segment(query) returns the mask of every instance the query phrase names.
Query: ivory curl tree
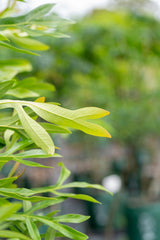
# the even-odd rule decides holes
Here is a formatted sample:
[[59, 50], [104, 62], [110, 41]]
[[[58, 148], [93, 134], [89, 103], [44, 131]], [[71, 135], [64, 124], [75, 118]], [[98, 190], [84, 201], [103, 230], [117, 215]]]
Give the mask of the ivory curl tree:
[[[51, 212], [45, 215], [43, 210], [48, 207], [61, 203], [67, 199], [72, 198], [95, 202], [98, 201], [87, 195], [62, 192], [59, 190], [75, 187], [82, 187], [95, 188], [101, 190], [105, 190], [102, 186], [89, 184], [84, 182], [74, 182], [65, 184], [66, 179], [70, 176], [70, 171], [66, 169], [63, 163], [60, 163], [61, 171], [58, 181], [55, 185], [30, 189], [17, 187], [16, 181], [19, 177], [16, 173], [16, 169], [20, 163], [32, 167], [47, 167], [29, 159], [55, 157], [59, 155], [55, 151], [56, 148], [50, 133], [68, 134], [71, 133], [69, 128], [77, 129], [89, 134], [102, 137], [110, 137], [110, 135], [103, 127], [87, 120], [100, 118], [108, 115], [108, 111], [93, 107], [82, 108], [77, 110], [69, 110], [61, 107], [54, 102], [46, 103], [45, 98], [38, 95], [37, 89], [55, 90], [52, 85], [37, 81], [37, 79], [32, 77], [19, 80], [17, 74], [25, 71], [30, 71], [32, 68], [29, 62], [24, 59], [0, 60], [0, 94], [1, 98], [0, 103], [1, 114], [0, 125], [0, 142], [1, 146], [0, 155], [0, 167], [2, 171], [2, 167], [10, 161], [16, 162], [14, 166], [7, 177], [0, 179], [0, 238], [16, 240], [20, 239], [29, 240], [38, 240], [43, 239], [48, 240], [52, 240], [58, 237], [64, 237], [69, 239], [82, 240], [87, 239], [86, 235], [63, 223], [79, 223], [88, 219], [88, 216], [74, 214], [60, 215], [57, 211]], [[12, 17], [9, 16], [14, 12], [17, 1], [8, 1], [6, 8], [0, 12], [0, 46], [14, 50], [23, 53], [37, 55], [36, 51], [43, 51], [48, 49], [48, 46], [43, 43], [36, 40], [38, 37], [45, 36], [55, 37], [62, 36], [58, 31], [59, 27], [63, 26], [66, 22], [58, 17], [52, 10], [53, 5], [49, 4], [43, 5], [23, 15]], [[41, 233], [39, 228], [44, 224], [46, 227], [46, 232]], [[44, 197], [41, 193], [50, 193], [50, 197]], [[6, 116], [6, 109], [9, 109], [10, 116]], [[26, 101], [27, 98], [31, 99], [35, 97], [35, 101]]]

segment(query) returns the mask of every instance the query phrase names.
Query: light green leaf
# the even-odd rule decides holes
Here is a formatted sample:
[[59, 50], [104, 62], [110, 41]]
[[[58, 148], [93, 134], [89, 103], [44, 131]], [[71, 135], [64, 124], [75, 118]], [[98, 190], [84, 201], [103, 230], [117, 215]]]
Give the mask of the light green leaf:
[[54, 168], [52, 167], [43, 165], [39, 163], [27, 160], [24, 160], [18, 157], [15, 157], [13, 154], [13, 160], [22, 164], [26, 166], [34, 167], [45, 168]]
[[45, 235], [45, 240], [54, 240], [55, 239], [55, 235], [56, 231], [52, 228], [50, 227], [49, 226]]
[[108, 192], [109, 193], [112, 195], [114, 195], [105, 188], [101, 185], [97, 184], [91, 184], [84, 182], [73, 182], [71, 183], [70, 183], [63, 185], [57, 187], [58, 191], [59, 189], [70, 188], [92, 188]]
[[[8, 81], [15, 77], [18, 73], [22, 72], [27, 71], [27, 72], [32, 70], [32, 66], [31, 65], [27, 60], [21, 59], [11, 59], [9, 60], [1, 60], [0, 63], [0, 82]], [[12, 81], [14, 81], [13, 79]]]
[[45, 123], [40, 123], [40, 125], [44, 128], [45, 128], [46, 131], [50, 133], [56, 133], [69, 134], [72, 132], [67, 129], [67, 128], [51, 124], [49, 123], [47, 123], [43, 122]]
[[0, 34], [0, 41], [9, 41], [9, 40], [6, 36], [1, 33]]
[[34, 240], [41, 240], [40, 234], [36, 225], [33, 221], [34, 220], [32, 220], [28, 218], [26, 220], [26, 225], [31, 238]]
[[54, 217], [54, 222], [55, 220], [59, 222], [74, 223], [80, 223], [85, 221], [89, 219], [91, 217], [77, 214], [66, 214], [68, 215], [63, 215]]
[[52, 192], [56, 195], [58, 196], [77, 199], [93, 202], [96, 203], [101, 203], [92, 197], [88, 195], [82, 194], [67, 193], [62, 193], [52, 190], [54, 191], [50, 191]]
[[0, 188], [3, 187], [7, 187], [11, 185], [17, 178], [18, 177], [10, 177], [6, 178], [0, 179]]
[[35, 143], [35, 144], [41, 148], [49, 154], [53, 155], [55, 150], [55, 148], [53, 142], [51, 138], [48, 134], [44, 128], [43, 128], [35, 121], [30, 117], [26, 113], [21, 106], [17, 105], [16, 104], [16, 109], [23, 127], [27, 133]]
[[15, 88], [8, 90], [6, 94], [9, 95], [13, 96], [17, 98], [24, 99], [24, 98], [37, 97], [39, 96], [39, 94], [33, 91], [29, 90], [25, 88], [20, 87], [16, 87], [18, 88]]
[[[48, 103], [39, 103], [33, 102], [35, 103], [29, 103], [28, 101], [27, 105], [41, 117], [47, 121], [64, 126], [75, 128], [85, 132], [86, 133], [97, 136], [106, 137], [111, 137], [107, 130], [100, 126], [100, 125], [88, 122], [83, 120], [82, 113], [80, 112], [80, 115], [78, 111], [84, 111], [80, 110], [71, 110], [65, 109], [59, 106], [52, 105]], [[98, 117], [99, 113], [94, 115], [94, 111], [92, 107], [93, 112], [91, 116], [91, 111], [88, 117], [89, 119], [96, 118]], [[84, 117], [86, 120], [87, 113], [86, 115], [86, 111]], [[104, 110], [107, 116], [108, 112]], [[104, 117], [104, 113], [103, 111], [103, 115]]]
[[36, 40], [30, 38], [22, 37], [11, 34], [9, 35], [9, 39], [13, 41], [16, 45], [20, 46], [20, 47], [35, 51], [45, 51], [49, 49], [49, 47], [45, 44]]
[[6, 230], [0, 230], [0, 237], [5, 238], [10, 238], [8, 237], [13, 238], [17, 238], [21, 240], [32, 240], [32, 239], [20, 233], [12, 231]]
[[28, 50], [18, 48], [8, 43], [7, 43], [0, 41], [0, 46], [5, 47], [18, 52], [29, 54], [39, 56], [39, 54], [32, 52]]
[[26, 88], [33, 91], [34, 89], [34, 91], [38, 90], [42, 90], [55, 91], [55, 86], [54, 88], [53, 84], [45, 83], [47, 82], [42, 82], [37, 79], [34, 77], [28, 77], [30, 78], [26, 78], [20, 81], [18, 81], [16, 87], [19, 87]]
[[67, 180], [71, 173], [64, 165], [62, 162], [57, 165], [61, 167], [61, 171], [60, 176], [57, 182], [56, 186], [59, 186], [60, 184], [60, 186]]
[[101, 118], [109, 114], [109, 112], [103, 109], [95, 107], [84, 107], [86, 108], [82, 108], [74, 111], [74, 117], [73, 115], [71, 116], [75, 118], [73, 119], [83, 119], [81, 120], [96, 119]]
[[18, 211], [21, 207], [21, 204], [19, 203], [10, 203], [6, 204], [1, 207], [0, 208], [0, 222], [2, 222], [8, 218], [13, 214]]
[[24, 213], [26, 214], [30, 214], [38, 210], [40, 210], [56, 204], [58, 204], [64, 201], [65, 200], [67, 199], [64, 197], [55, 197], [54, 199], [50, 199], [39, 202], [34, 204], [29, 210]]
[[[49, 226], [55, 230], [58, 231], [67, 237], [71, 239], [78, 240], [86, 240], [88, 238], [85, 234], [81, 233], [78, 231], [68, 226], [60, 224], [56, 222], [50, 220], [44, 217], [36, 216], [26, 216], [26, 217], [32, 218], [41, 222], [48, 226]], [[21, 214], [23, 215], [21, 216], [25, 216], [26, 215]]]
[[47, 154], [43, 150], [39, 149], [32, 149], [34, 150], [29, 150], [16, 154], [17, 157], [30, 158], [47, 158], [52, 156], [53, 157], [62, 157], [58, 154], [54, 153], [53, 155]]
[[[0, 82], [0, 98], [10, 89], [11, 89], [14, 83], [14, 80], [8, 80], [10, 81], [6, 81]], [[0, 76], [1, 74], [0, 79], [3, 79], [3, 74], [1, 70], [0, 71]]]

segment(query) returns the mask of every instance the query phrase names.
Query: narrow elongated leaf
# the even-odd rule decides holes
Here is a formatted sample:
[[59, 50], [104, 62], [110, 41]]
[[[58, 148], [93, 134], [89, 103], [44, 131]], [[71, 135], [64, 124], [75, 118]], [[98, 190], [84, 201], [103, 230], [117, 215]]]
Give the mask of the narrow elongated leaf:
[[78, 231], [68, 226], [60, 224], [44, 217], [36, 216], [26, 216], [23, 214], [22, 213], [22, 217], [31, 218], [39, 221], [43, 223], [48, 226], [49, 226], [55, 230], [58, 231], [67, 237], [71, 239], [78, 240], [86, 240], [88, 238], [85, 234], [81, 233]]
[[63, 215], [54, 217], [54, 222], [55, 220], [59, 222], [72, 223], [80, 223], [85, 221], [89, 219], [91, 217], [77, 214], [66, 214], [68, 215]]
[[18, 178], [16, 177], [10, 177], [6, 178], [0, 179], [0, 187], [5, 187], [10, 185]]
[[34, 52], [32, 52], [28, 50], [18, 48], [8, 43], [7, 43], [0, 41], [0, 46], [8, 48], [12, 50], [17, 51], [23, 53], [34, 55], [38, 56], [40, 55]]
[[50, 199], [39, 202], [35, 204], [27, 211], [26, 210], [26, 214], [30, 214], [38, 210], [40, 210], [56, 204], [58, 204], [64, 201], [65, 200], [67, 199], [64, 197], [55, 197], [54, 199]]
[[[26, 104], [34, 110], [39, 116], [47, 121], [64, 126], [75, 128], [85, 132], [86, 133], [97, 136], [106, 137], [111, 137], [107, 130], [100, 126], [100, 125], [88, 122], [82, 119], [82, 113], [78, 115], [78, 110], [74, 110], [77, 112], [76, 113], [72, 110], [65, 109], [61, 107], [45, 103], [34, 103], [36, 102], [30, 104]], [[93, 114], [90, 113], [88, 117], [90, 119], [94, 118], [98, 118], [99, 113], [94, 115], [94, 112], [92, 107]], [[106, 116], [108, 113], [106, 110], [105, 112]], [[77, 117], [81, 115], [80, 119]], [[86, 118], [86, 112], [84, 118]], [[104, 117], [104, 113], [103, 111], [103, 115]]]
[[52, 228], [50, 227], [49, 226], [45, 235], [45, 240], [54, 240], [55, 239], [55, 235], [56, 231]]
[[[12, 89], [13, 83], [14, 85], [14, 80], [8, 80], [10, 81], [6, 81], [0, 82], [0, 97], [2, 97], [11, 87]], [[3, 77], [3, 73], [1, 77], [0, 75], [0, 79], [4, 78]], [[1, 75], [1, 70], [0, 73]]]
[[26, 160], [16, 157], [13, 155], [13, 160], [22, 164], [26, 166], [34, 167], [45, 168], [54, 168], [52, 167], [43, 165], [39, 163], [31, 161]]
[[55, 191], [50, 191], [52, 192], [56, 195], [59, 196], [64, 197], [77, 199], [82, 200], [88, 201], [96, 203], [101, 203], [98, 201], [94, 198], [88, 195], [82, 194], [67, 193], [62, 193]]
[[21, 26], [24, 21], [24, 25], [27, 24], [32, 23], [33, 19], [37, 19], [37, 21], [40, 17], [41, 19], [46, 13], [47, 15], [49, 11], [53, 8], [54, 4], [45, 4], [43, 5], [42, 5], [34, 9], [28, 13], [27, 14], [16, 17], [12, 17], [2, 18], [0, 20], [0, 27], [1, 29], [6, 28], [6, 25], [10, 27], [11, 27], [13, 24], [14, 28], [16, 23], [18, 28], [18, 24], [21, 23]]
[[19, 37], [15, 35], [12, 34], [12, 36], [10, 33], [9, 38], [10, 39], [17, 45], [23, 48], [24, 48], [35, 51], [45, 51], [49, 49], [49, 47], [45, 44], [36, 40], [29, 38], [23, 37]]
[[101, 185], [97, 184], [91, 184], [84, 182], [74, 182], [70, 183], [63, 185], [57, 187], [57, 189], [72, 188], [92, 188], [108, 192], [112, 195], [112, 193], [110, 192], [105, 188]]
[[32, 239], [20, 233], [12, 231], [6, 230], [0, 230], [0, 237], [5, 238], [14, 238], [22, 240], [32, 240]]
[[95, 107], [85, 107], [87, 108], [82, 108], [74, 111], [74, 116], [72, 115], [74, 118], [75, 119], [81, 119], [85, 120], [92, 119], [96, 119], [101, 118], [109, 114], [109, 112], [103, 109]]
[[15, 88], [14, 88], [7, 91], [6, 94], [9, 95], [13, 96], [17, 98], [20, 98], [25, 99], [23, 98], [38, 97], [39, 95], [39, 94], [33, 91], [29, 90], [25, 88], [19, 87]]
[[16, 212], [21, 208], [21, 204], [19, 203], [10, 203], [6, 204], [1, 207], [0, 208], [0, 222], [2, 222], [12, 215], [12, 214]]
[[32, 66], [31, 65], [27, 60], [21, 59], [13, 59], [9, 60], [1, 60], [0, 63], [0, 81], [1, 83], [5, 81], [9, 81], [15, 77], [18, 73], [26, 71], [30, 71], [32, 70]]
[[57, 182], [56, 186], [59, 186], [60, 184], [60, 186], [67, 180], [71, 173], [64, 165], [62, 162], [58, 164], [61, 168], [61, 171], [60, 176]]
[[40, 123], [40, 125], [44, 128], [45, 128], [46, 131], [50, 133], [55, 133], [70, 134], [71, 132], [71, 131], [64, 127], [58, 126], [51, 124], [47, 123], [43, 122], [45, 123]]
[[17, 105], [16, 104], [16, 109], [23, 127], [27, 133], [36, 144], [45, 151], [49, 154], [53, 155], [55, 150], [55, 148], [52, 140], [44, 128], [42, 128], [39, 124], [26, 114], [26, 113], [21, 106]]
[[32, 149], [34, 150], [30, 150], [26, 151], [16, 154], [17, 157], [30, 158], [47, 158], [52, 156], [53, 157], [61, 157], [61, 155], [54, 153], [54, 155], [46, 154], [47, 153], [40, 149]]
[[38, 90], [36, 89], [42, 90], [55, 91], [55, 86], [54, 88], [53, 84], [50, 84], [45, 82], [41, 82], [37, 79], [34, 77], [28, 77], [30, 78], [26, 78], [20, 81], [18, 81], [16, 86], [26, 88], [32, 90]]
[[31, 238], [34, 240], [41, 240], [40, 234], [36, 225], [33, 221], [34, 220], [32, 220], [28, 218], [27, 220], [26, 218], [26, 225]]

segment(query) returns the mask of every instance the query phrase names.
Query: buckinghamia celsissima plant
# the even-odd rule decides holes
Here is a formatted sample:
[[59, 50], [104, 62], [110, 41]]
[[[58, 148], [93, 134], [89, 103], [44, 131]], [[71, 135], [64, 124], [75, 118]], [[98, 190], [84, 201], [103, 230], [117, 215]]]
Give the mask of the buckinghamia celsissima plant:
[[[61, 171], [58, 181], [55, 185], [31, 189], [23, 188], [18, 188], [15, 181], [20, 177], [15, 173], [20, 163], [21, 164], [32, 167], [46, 167], [30, 159], [54, 157], [59, 156], [55, 151], [56, 148], [50, 133], [68, 134], [72, 132], [67, 128], [72, 128], [80, 130], [88, 134], [103, 137], [110, 137], [110, 135], [103, 127], [87, 120], [100, 118], [108, 115], [108, 111], [94, 107], [83, 108], [76, 110], [70, 110], [63, 108], [52, 102], [46, 103], [45, 98], [38, 95], [37, 89], [54, 90], [53, 86], [43, 82], [39, 82], [36, 78], [31, 77], [18, 80], [17, 74], [23, 72], [30, 71], [32, 68], [29, 62], [24, 59], [9, 59], [0, 61], [0, 94], [1, 98], [0, 103], [0, 143], [1, 147], [0, 154], [0, 166], [1, 170], [8, 161], [14, 161], [15, 163], [8, 176], [0, 179], [0, 238], [16, 240], [20, 239], [29, 240], [38, 240], [43, 239], [48, 240], [52, 240], [58, 237], [64, 237], [69, 239], [82, 240], [87, 239], [86, 235], [65, 224], [68, 223], [79, 223], [87, 220], [90, 217], [77, 214], [60, 215], [58, 211], [54, 211], [47, 214], [44, 213], [44, 209], [50, 206], [61, 203], [69, 198], [80, 199], [97, 203], [95, 199], [87, 195], [62, 192], [61, 190], [74, 187], [89, 188], [94, 188], [106, 191], [102, 186], [83, 182], [73, 182], [65, 184], [66, 179], [70, 176], [70, 171], [65, 167], [63, 163], [60, 163]], [[14, 13], [16, 4], [19, 1], [9, 0], [7, 6], [0, 13], [0, 46], [23, 53], [37, 55], [34, 51], [40, 51], [47, 50], [48, 46], [43, 43], [36, 40], [38, 37], [45, 36], [56, 37], [63, 35], [57, 30], [67, 22], [59, 18], [52, 10], [54, 4], [45, 4], [23, 15], [11, 17]], [[46, 232], [41, 234], [39, 228], [45, 225]], [[50, 193], [49, 197], [42, 196], [42, 193]], [[27, 98], [35, 98], [35, 101], [26, 101]], [[6, 117], [6, 110], [11, 114]]]

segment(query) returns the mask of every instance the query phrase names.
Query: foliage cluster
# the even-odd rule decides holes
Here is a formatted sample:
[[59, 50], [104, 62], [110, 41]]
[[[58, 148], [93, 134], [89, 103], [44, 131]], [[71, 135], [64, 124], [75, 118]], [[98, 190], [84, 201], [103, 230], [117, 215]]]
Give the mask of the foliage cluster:
[[[0, 94], [1, 98], [0, 103], [1, 114], [0, 125], [0, 142], [1, 146], [0, 155], [0, 169], [3, 170], [4, 165], [11, 161], [16, 162], [8, 176], [0, 179], [0, 238], [15, 240], [21, 239], [28, 240], [38, 240], [43, 239], [48, 240], [52, 240], [58, 237], [62, 237], [78, 240], [88, 239], [86, 235], [63, 223], [79, 223], [88, 219], [88, 216], [73, 214], [61, 215], [56, 211], [52, 211], [48, 213], [44, 213], [44, 209], [61, 203], [70, 198], [80, 199], [93, 202], [97, 202], [95, 199], [88, 195], [63, 192], [61, 190], [75, 187], [90, 188], [94, 188], [106, 191], [102, 186], [89, 184], [84, 182], [75, 182], [64, 184], [71, 172], [61, 162], [59, 165], [61, 169], [60, 177], [55, 185], [30, 189], [17, 187], [16, 181], [20, 176], [16, 171], [20, 164], [33, 167], [39, 167], [50, 168], [32, 160], [38, 158], [61, 157], [55, 151], [56, 148], [53, 142], [54, 134], [68, 134], [72, 132], [67, 128], [72, 128], [80, 130], [88, 134], [104, 137], [110, 137], [110, 134], [103, 127], [87, 120], [92, 120], [106, 116], [108, 112], [102, 109], [93, 107], [74, 110], [65, 109], [53, 102], [46, 103], [44, 97], [39, 96], [39, 90], [44, 89], [51, 91], [55, 89], [52, 85], [42, 82], [33, 77], [20, 79], [17, 74], [23, 72], [31, 71], [32, 67], [30, 63], [25, 59], [19, 59], [0, 60]], [[42, 36], [56, 37], [64, 35], [59, 32], [59, 28], [68, 22], [59, 18], [52, 10], [53, 5], [49, 4], [43, 5], [23, 15], [10, 17], [15, 9], [16, 1], [8, 1], [8, 4], [4, 10], [0, 12], [0, 46], [25, 54], [37, 55], [37, 51], [46, 51], [49, 47], [36, 39]], [[46, 226], [46, 232], [41, 232], [41, 226]], [[49, 197], [42, 196], [43, 193], [50, 193]], [[9, 110], [9, 116], [6, 116], [6, 110]]]

